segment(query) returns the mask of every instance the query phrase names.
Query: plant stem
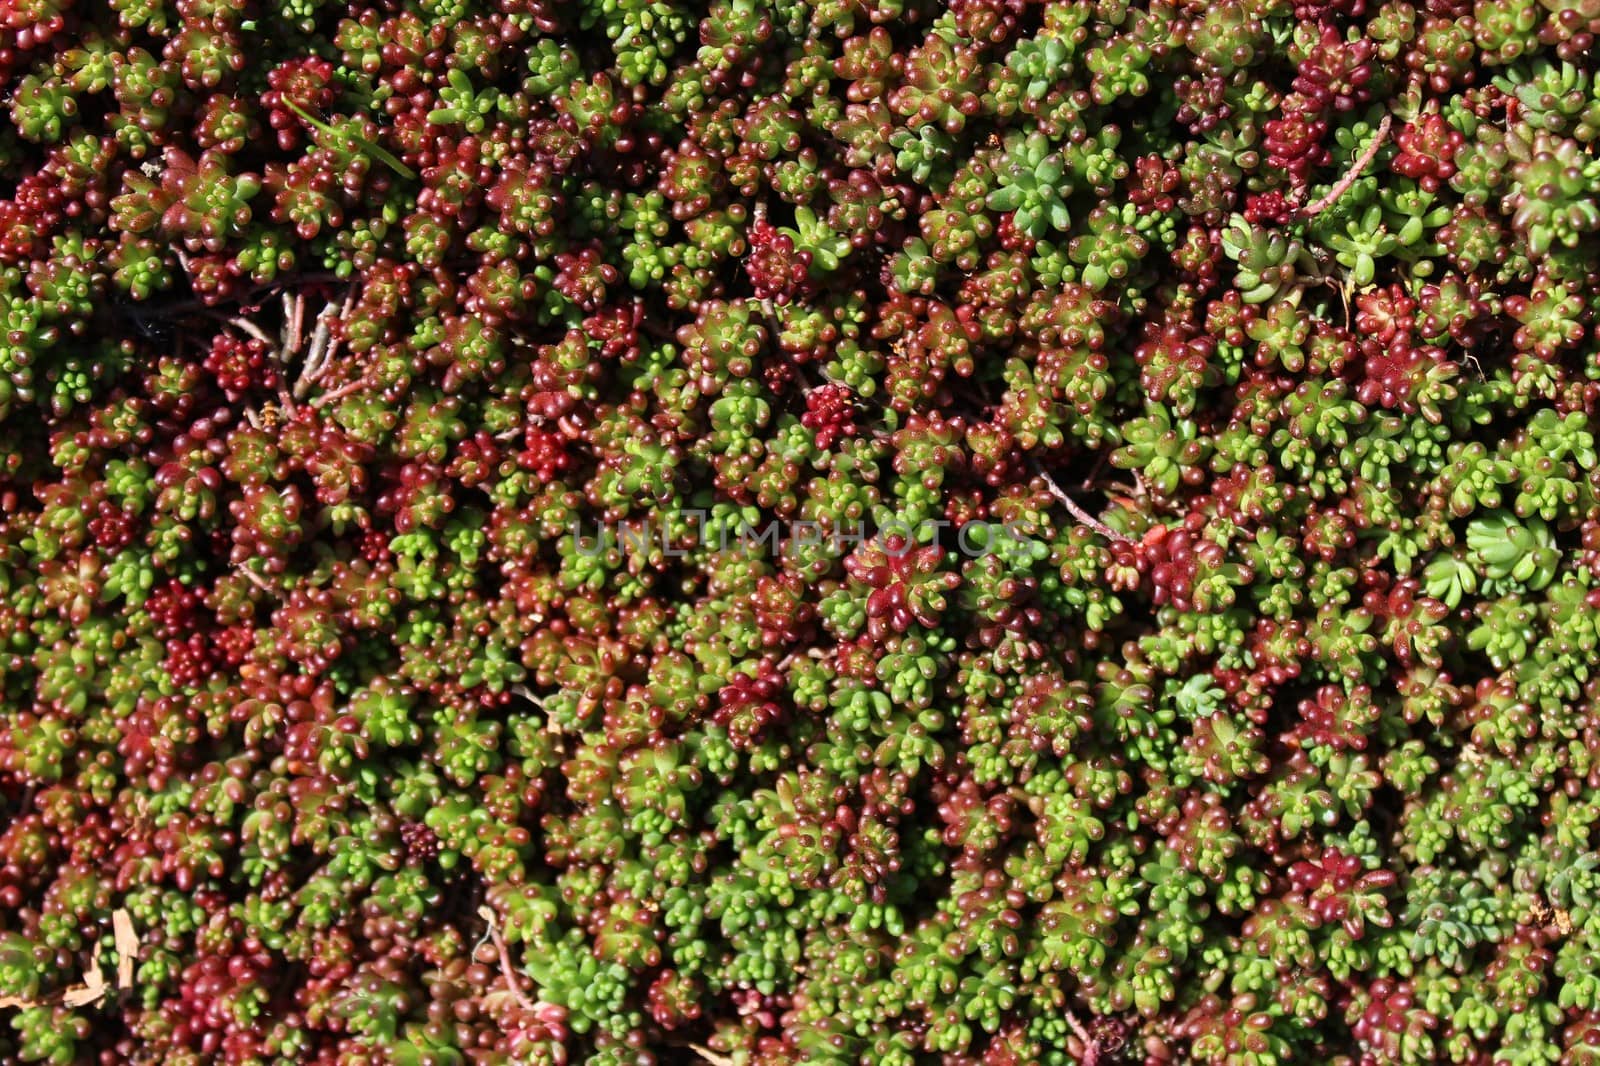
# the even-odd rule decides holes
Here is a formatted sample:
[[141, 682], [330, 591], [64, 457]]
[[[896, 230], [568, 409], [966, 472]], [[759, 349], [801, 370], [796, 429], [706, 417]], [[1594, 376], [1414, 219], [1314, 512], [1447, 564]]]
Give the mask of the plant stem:
[[1069, 1009], [1065, 1013], [1066, 1020], [1076, 1036], [1082, 1041], [1085, 1046], [1083, 1054], [1079, 1061], [1081, 1066], [1097, 1066], [1100, 1052], [1099, 1042], [1085, 1028], [1073, 1012]]
[[1071, 515], [1081, 523], [1097, 533], [1116, 543], [1131, 544], [1132, 539], [1113, 529], [1094, 516], [1088, 513], [1060, 488], [1047, 472], [1036, 468], [1054, 497], [1065, 506]]
[[535, 1005], [527, 997], [515, 978], [515, 971], [511, 963], [508, 949], [498, 927], [494, 912], [488, 905], [478, 908], [478, 913], [486, 922], [489, 934], [497, 951], [502, 974], [509, 989], [520, 1007], [530, 1012], [535, 1011]]
[[1350, 169], [1324, 196], [1300, 210], [1301, 217], [1309, 219], [1318, 215], [1329, 208], [1357, 181], [1387, 140], [1394, 117], [1386, 113], [1381, 120], [1374, 136], [1369, 144], [1354, 160]]

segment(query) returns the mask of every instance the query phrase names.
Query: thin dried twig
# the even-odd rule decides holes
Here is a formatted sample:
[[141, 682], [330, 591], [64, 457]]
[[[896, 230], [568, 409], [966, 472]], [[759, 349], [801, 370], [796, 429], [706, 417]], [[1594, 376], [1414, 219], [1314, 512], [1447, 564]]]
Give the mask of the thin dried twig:
[[477, 914], [485, 920], [489, 934], [497, 951], [503, 976], [508, 987], [519, 1006], [531, 1013], [536, 1010], [536, 1005], [528, 999], [515, 978], [515, 973], [505, 941], [499, 930], [495, 913], [491, 907], [485, 905], [478, 908]]
[[291, 293], [287, 291], [281, 296], [284, 309], [285, 335], [282, 350], [282, 356], [285, 362], [300, 349], [302, 341], [305, 309], [305, 299], [303, 291]]
[[316, 318], [310, 346], [301, 379], [307, 384], [316, 379], [326, 364], [326, 360], [330, 354], [332, 337], [329, 319], [336, 309], [334, 303], [330, 301]]
[[803, 652], [797, 651], [791, 652], [782, 658], [775, 666], [775, 670], [780, 671], [786, 670], [802, 657], [818, 660], [823, 659], [826, 653], [816, 647], [810, 647]]
[[335, 333], [330, 324], [333, 318], [341, 314], [347, 315], [352, 302], [347, 299], [344, 303], [342, 311], [340, 305], [331, 300], [316, 317], [308, 350], [293, 391], [295, 398], [304, 398], [310, 390], [321, 378], [337, 353], [343, 332]]
[[213, 312], [207, 312], [208, 316], [215, 318], [242, 331], [251, 337], [267, 345], [274, 353], [278, 353], [278, 345], [257, 325], [249, 319], [241, 315], [229, 316]]
[[1074, 1033], [1084, 1045], [1084, 1051], [1079, 1061], [1081, 1066], [1097, 1066], [1100, 1052], [1099, 1041], [1091, 1035], [1070, 1009], [1065, 1011], [1065, 1017]]
[[1303, 218], [1313, 218], [1329, 208], [1358, 180], [1387, 140], [1393, 121], [1392, 115], [1386, 113], [1381, 120], [1375, 135], [1369, 144], [1353, 162], [1349, 171], [1322, 197], [1313, 203], [1302, 208], [1299, 212]]
[[513, 695], [526, 700], [543, 711], [545, 708], [544, 698], [535, 694], [525, 685], [512, 685], [510, 690]]
[[688, 1045], [700, 1058], [714, 1066], [735, 1066], [734, 1060], [726, 1056], [721, 1055], [702, 1045], [696, 1044]]
[[1088, 513], [1060, 488], [1047, 472], [1039, 468], [1037, 471], [1043, 479], [1052, 495], [1067, 508], [1070, 514], [1081, 523], [1097, 533], [1116, 543], [1132, 543], [1132, 539], [1113, 529], [1094, 516]]
[[[338, 313], [341, 324], [349, 321], [357, 299], [357, 285], [352, 284]], [[331, 340], [327, 358], [331, 361], [338, 353], [344, 339], [344, 331], [342, 328]]]
[[328, 404], [342, 399], [359, 391], [366, 386], [365, 373], [362, 376], [351, 382], [325, 393], [319, 395], [310, 401], [310, 406], [314, 409], [319, 409]]
[[270, 593], [274, 591], [271, 586], [267, 583], [263, 577], [248, 568], [241, 568], [238, 572], [240, 573], [260, 590]]
[[515, 685], [511, 689], [512, 694], [527, 700], [545, 714], [545, 731], [558, 736], [563, 734], [563, 729], [548, 708], [544, 697], [537, 696], [526, 685]]

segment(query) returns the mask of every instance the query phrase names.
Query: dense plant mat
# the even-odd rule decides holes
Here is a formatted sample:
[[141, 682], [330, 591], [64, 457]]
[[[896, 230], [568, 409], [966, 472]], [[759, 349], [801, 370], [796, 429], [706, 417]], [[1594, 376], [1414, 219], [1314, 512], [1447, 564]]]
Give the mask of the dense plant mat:
[[1179, 5], [1015, 0], [381, 0], [17, 0], [0, 17], [0, 1062], [166, 1064], [626, 1064], [1593, 1063], [1600, 1060], [1599, 474], [1600, 298], [1600, 0], [1197, 0]]

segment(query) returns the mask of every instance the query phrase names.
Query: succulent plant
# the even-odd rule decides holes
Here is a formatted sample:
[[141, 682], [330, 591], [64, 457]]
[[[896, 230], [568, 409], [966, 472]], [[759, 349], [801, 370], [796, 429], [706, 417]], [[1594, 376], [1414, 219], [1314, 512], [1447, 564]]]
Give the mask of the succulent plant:
[[1600, 648], [1599, 125], [1596, 0], [1306, 0], [1204, 4], [611, 0], [28, 2], [0, 14], [0, 1062], [184, 1063], [1039, 1063], [1579, 1063], [1600, 1060], [1596, 654]]

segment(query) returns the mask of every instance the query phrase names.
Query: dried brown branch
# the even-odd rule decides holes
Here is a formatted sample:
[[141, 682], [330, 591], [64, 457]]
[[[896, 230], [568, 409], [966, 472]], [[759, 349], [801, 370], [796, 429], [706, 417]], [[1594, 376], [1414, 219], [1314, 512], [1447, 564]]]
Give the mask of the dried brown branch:
[[97, 960], [92, 960], [89, 969], [85, 974], [85, 985], [69, 987], [62, 995], [62, 1003], [69, 1008], [75, 1008], [92, 1004], [104, 998], [110, 990]]
[[0, 997], [0, 1009], [31, 1009], [58, 1001], [65, 1006], [74, 1009], [96, 1003], [105, 998], [111, 990], [97, 959], [92, 959], [84, 977], [84, 984], [70, 986], [57, 994], [36, 1000], [23, 997]]
[[1132, 539], [1113, 529], [1086, 511], [1067, 494], [1059, 486], [1047, 472], [1036, 468], [1052, 495], [1081, 523], [1095, 532], [1117, 543], [1132, 543]]
[[299, 351], [302, 342], [305, 307], [305, 296], [303, 292], [284, 292], [282, 297], [286, 330], [282, 357], [286, 361], [295, 353]]
[[214, 318], [243, 332], [249, 336], [267, 345], [272, 352], [277, 354], [280, 346], [256, 324], [247, 317], [242, 315], [230, 316], [213, 312], [207, 312], [208, 316]]
[[293, 394], [297, 399], [305, 397], [313, 386], [319, 381], [336, 355], [342, 339], [342, 331], [335, 332], [329, 323], [337, 316], [347, 316], [353, 301], [354, 289], [342, 305], [332, 300], [316, 316], [307, 353], [293, 389]]
[[112, 914], [114, 941], [117, 954], [117, 989], [126, 990], [133, 987], [134, 968], [140, 949], [140, 943], [129, 912], [124, 908], [117, 908]]

